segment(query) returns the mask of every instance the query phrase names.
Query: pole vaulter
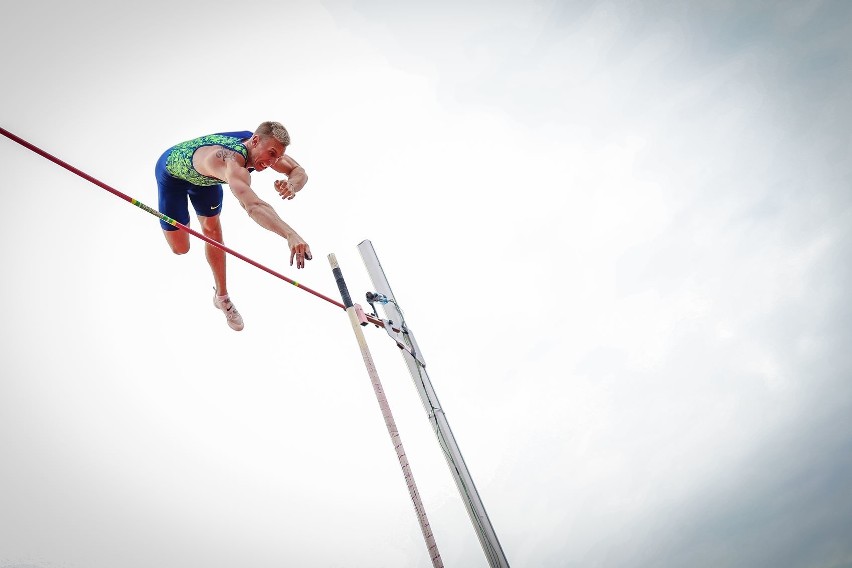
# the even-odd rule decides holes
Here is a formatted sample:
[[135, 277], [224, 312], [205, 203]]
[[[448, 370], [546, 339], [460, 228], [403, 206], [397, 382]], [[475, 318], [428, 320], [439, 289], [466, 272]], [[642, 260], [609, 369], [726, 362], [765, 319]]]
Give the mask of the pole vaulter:
[[[290, 284], [345, 310], [346, 308], [343, 304], [288, 277], [263, 265], [228, 247], [174, 220], [154, 209], [106, 184], [73, 166], [30, 143], [0, 126], [0, 133], [13, 141], [120, 198], [157, 217], [161, 220], [226, 252]], [[380, 327], [384, 327], [384, 323], [379, 319], [372, 316], [367, 316], [370, 322]]]

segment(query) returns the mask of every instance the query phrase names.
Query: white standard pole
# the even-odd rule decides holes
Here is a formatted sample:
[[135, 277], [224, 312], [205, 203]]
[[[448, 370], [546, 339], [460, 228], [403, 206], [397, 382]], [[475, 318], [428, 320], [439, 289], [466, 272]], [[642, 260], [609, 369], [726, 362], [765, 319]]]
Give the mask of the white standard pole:
[[392, 413], [366, 341], [361, 325], [362, 321], [359, 316], [357, 307], [352, 303], [340, 269], [334, 254], [329, 254], [328, 258], [332, 269], [354, 332], [390, 437], [398, 458], [420, 526], [434, 568], [443, 568], [443, 563], [421, 499]]

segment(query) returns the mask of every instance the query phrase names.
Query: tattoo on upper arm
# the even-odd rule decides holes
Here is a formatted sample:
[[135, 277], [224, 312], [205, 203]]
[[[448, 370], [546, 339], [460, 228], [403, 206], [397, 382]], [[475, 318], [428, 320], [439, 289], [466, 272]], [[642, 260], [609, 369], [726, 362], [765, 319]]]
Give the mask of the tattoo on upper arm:
[[229, 160], [237, 160], [237, 152], [224, 148], [219, 148], [216, 153], [216, 157], [224, 161]]

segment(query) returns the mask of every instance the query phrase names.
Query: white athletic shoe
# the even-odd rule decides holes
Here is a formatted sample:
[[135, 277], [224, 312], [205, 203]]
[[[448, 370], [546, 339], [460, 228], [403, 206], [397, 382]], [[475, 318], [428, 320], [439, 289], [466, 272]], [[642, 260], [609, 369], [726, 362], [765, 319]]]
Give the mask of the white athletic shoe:
[[242, 317], [230, 299], [228, 295], [221, 297], [214, 294], [213, 303], [215, 307], [221, 310], [225, 315], [229, 326], [234, 330], [239, 331], [243, 329], [244, 325]]

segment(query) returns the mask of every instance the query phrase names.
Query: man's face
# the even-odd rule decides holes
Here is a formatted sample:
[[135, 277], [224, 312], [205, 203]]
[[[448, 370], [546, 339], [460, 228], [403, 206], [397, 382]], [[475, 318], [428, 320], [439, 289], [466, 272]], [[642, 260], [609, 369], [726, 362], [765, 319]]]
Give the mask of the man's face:
[[257, 171], [261, 171], [275, 164], [285, 152], [285, 147], [277, 140], [270, 136], [260, 136], [254, 135], [249, 142], [249, 151], [253, 167]]

